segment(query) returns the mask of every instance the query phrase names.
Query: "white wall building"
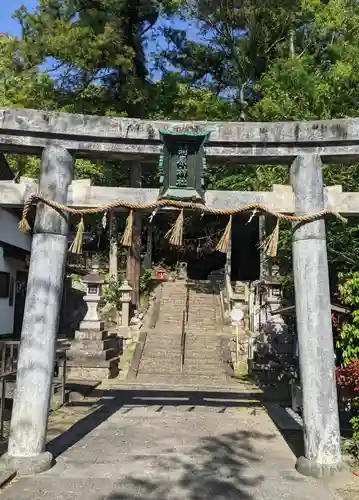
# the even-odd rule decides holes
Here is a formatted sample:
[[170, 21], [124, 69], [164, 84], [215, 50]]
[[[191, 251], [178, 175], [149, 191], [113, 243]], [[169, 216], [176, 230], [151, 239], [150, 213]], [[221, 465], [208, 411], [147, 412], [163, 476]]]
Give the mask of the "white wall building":
[[[12, 335], [16, 337], [20, 336], [26, 292], [27, 274], [27, 265], [31, 248], [31, 235], [26, 233], [19, 232], [17, 226], [19, 221], [19, 217], [16, 213], [0, 208], [0, 337]], [[9, 180], [13, 179], [13, 174], [9, 168], [4, 157], [0, 154], [0, 181]]]

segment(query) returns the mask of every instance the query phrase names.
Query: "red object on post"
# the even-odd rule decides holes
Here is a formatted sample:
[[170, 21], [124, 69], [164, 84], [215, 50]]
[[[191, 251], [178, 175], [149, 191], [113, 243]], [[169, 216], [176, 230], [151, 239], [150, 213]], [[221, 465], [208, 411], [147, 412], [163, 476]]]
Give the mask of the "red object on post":
[[160, 280], [164, 280], [165, 278], [165, 269], [163, 269], [160, 265], [157, 269], [156, 267], [156, 279]]

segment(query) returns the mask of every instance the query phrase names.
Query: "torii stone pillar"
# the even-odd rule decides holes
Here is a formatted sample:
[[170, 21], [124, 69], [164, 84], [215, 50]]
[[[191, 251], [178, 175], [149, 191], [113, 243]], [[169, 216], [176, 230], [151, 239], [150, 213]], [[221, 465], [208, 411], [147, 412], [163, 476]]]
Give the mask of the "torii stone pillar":
[[[293, 247], [293, 264], [297, 328], [301, 379], [303, 394], [303, 412], [305, 456], [298, 459], [296, 469], [303, 474], [318, 477], [329, 475], [341, 468], [340, 434], [334, 360], [334, 350], [331, 320], [330, 299], [325, 223], [323, 219], [303, 224], [294, 224]], [[295, 215], [315, 213], [324, 208], [323, 181], [321, 158], [315, 154], [300, 154], [291, 166], [291, 179], [295, 195]]]
[[[37, 209], [32, 246], [26, 299], [17, 370], [16, 387], [8, 448], [8, 452], [2, 459], [3, 465], [16, 470], [20, 474], [32, 474], [42, 472], [52, 467], [53, 458], [50, 452], [45, 451], [47, 427], [54, 367], [55, 354], [67, 251], [68, 217], [39, 202]], [[67, 192], [73, 176], [73, 158], [69, 152], [59, 147], [50, 146], [43, 151], [42, 158], [39, 189], [42, 195], [63, 204], [67, 204]]]

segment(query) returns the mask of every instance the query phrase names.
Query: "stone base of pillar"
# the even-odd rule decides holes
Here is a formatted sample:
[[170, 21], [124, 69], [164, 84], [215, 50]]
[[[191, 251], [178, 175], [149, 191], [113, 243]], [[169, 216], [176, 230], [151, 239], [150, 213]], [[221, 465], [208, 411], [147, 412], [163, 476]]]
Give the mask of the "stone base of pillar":
[[46, 451], [38, 455], [27, 457], [18, 457], [12, 456], [6, 453], [0, 458], [0, 468], [3, 470], [16, 471], [17, 475], [22, 476], [29, 476], [38, 474], [44, 472], [48, 470], [53, 466], [55, 462], [53, 456], [50, 452]]
[[[95, 380], [107, 378], [114, 378], [118, 376], [119, 370], [118, 365], [119, 361], [120, 349], [119, 339], [114, 335], [109, 335], [107, 331], [94, 329], [88, 330], [81, 329], [75, 332], [75, 337], [67, 354], [67, 378], [82, 380]], [[62, 365], [59, 369], [62, 370]]]
[[307, 459], [306, 457], [298, 457], [295, 468], [301, 474], [305, 476], [312, 477], [323, 480], [329, 480], [335, 475], [340, 473], [351, 477], [349, 470], [343, 461], [337, 464], [330, 465], [326, 465], [320, 464], [314, 460]]

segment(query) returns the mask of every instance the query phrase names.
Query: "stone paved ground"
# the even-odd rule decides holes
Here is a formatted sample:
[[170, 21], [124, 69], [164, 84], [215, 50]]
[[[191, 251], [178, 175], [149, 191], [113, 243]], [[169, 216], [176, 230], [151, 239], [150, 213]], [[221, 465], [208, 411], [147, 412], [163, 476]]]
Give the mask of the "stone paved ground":
[[[294, 470], [295, 458], [264, 410], [254, 401], [245, 400], [245, 396], [237, 394], [182, 391], [120, 390], [109, 388], [102, 399], [89, 410], [86, 405], [91, 405], [91, 401], [78, 402], [77, 406], [60, 412], [59, 426], [65, 428], [66, 417], [71, 421], [77, 410], [83, 419], [51, 442], [50, 447], [57, 455], [57, 462], [53, 469], [38, 477], [17, 479], [0, 493], [0, 500], [146, 500], [150, 499], [163, 500], [310, 500], [333, 500], [338, 498], [322, 484], [298, 475]], [[52, 431], [56, 436], [54, 420], [51, 425]]]

